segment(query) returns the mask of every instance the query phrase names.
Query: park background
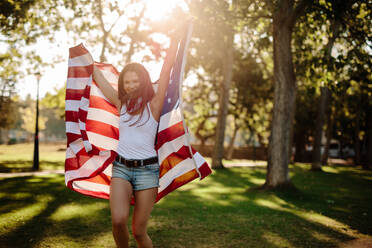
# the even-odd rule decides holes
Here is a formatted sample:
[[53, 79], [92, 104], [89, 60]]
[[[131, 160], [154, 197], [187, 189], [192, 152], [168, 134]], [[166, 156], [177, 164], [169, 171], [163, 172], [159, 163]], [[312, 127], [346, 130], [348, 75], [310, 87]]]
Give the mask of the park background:
[[[157, 247], [371, 247], [372, 158], [371, 1], [304, 0], [262, 1], [220, 1], [214, 0], [182, 1], [46, 0], [24, 1], [1, 1], [0, 6], [1, 37], [0, 42], [0, 247], [113, 247], [108, 201], [83, 196], [69, 190], [64, 185], [63, 170], [66, 145], [64, 119], [65, 86], [67, 71], [68, 48], [83, 42], [97, 61], [111, 63], [120, 70], [129, 61], [142, 62], [149, 70], [153, 81], [157, 80], [168, 43], [167, 32], [191, 15], [194, 28], [189, 50], [182, 96], [184, 101], [185, 115], [195, 148], [206, 156], [213, 170], [213, 174], [202, 181], [195, 181], [174, 192], [158, 203], [154, 210], [149, 231]], [[37, 85], [39, 85], [39, 126], [40, 153], [37, 172], [33, 166], [33, 159], [36, 112]]]

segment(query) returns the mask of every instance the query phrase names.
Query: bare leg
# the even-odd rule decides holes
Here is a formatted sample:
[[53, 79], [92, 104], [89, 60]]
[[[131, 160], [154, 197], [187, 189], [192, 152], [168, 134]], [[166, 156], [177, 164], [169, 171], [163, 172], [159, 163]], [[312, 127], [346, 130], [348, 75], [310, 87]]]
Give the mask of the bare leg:
[[152, 242], [150, 238], [147, 233], [147, 223], [154, 205], [158, 190], [158, 188], [152, 188], [148, 189], [139, 191], [135, 191], [135, 206], [133, 215], [132, 224], [133, 234], [137, 242], [139, 248], [153, 248]]
[[132, 194], [132, 185], [127, 181], [123, 179], [119, 178], [112, 178], [110, 188], [110, 204], [112, 223], [112, 230], [113, 234], [117, 247], [122, 248], [128, 248], [129, 234], [127, 225], [129, 216], [130, 202]]

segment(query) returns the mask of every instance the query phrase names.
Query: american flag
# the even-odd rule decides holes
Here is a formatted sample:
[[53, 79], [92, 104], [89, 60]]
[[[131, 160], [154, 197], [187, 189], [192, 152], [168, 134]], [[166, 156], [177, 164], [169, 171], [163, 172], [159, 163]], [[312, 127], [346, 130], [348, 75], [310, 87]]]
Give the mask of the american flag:
[[[119, 115], [115, 106], [108, 101], [97, 86], [93, 79], [93, 65], [97, 66], [113, 87], [117, 89], [118, 72], [112, 65], [95, 62], [86, 48], [81, 44], [75, 47], [70, 48], [66, 94], [66, 125], [67, 145], [65, 167], [65, 182], [67, 187], [82, 194], [100, 198], [109, 199], [109, 189], [111, 177], [112, 163], [117, 155], [116, 151], [119, 135]], [[177, 57], [171, 73], [171, 77], [159, 123], [156, 146], [160, 167], [158, 195], [156, 201], [183, 185], [197, 178], [203, 179], [211, 173], [209, 166], [202, 156], [189, 145], [189, 134], [182, 113], [182, 100], [180, 96], [184, 68], [186, 60], [186, 53], [192, 30], [192, 26], [190, 25], [178, 48]]]

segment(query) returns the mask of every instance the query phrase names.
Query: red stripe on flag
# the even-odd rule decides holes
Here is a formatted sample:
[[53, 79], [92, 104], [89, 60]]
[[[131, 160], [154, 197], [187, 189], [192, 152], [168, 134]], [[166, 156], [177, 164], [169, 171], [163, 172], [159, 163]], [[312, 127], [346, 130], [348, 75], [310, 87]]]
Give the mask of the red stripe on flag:
[[73, 67], [69, 67], [68, 70], [68, 78], [86, 78], [91, 76], [93, 72], [93, 66], [91, 65], [87, 65], [89, 66]]
[[66, 132], [67, 140], [68, 144], [73, 142], [82, 137], [81, 136], [80, 134], [70, 133]]
[[86, 131], [90, 131], [95, 133], [98, 134], [103, 135], [110, 138], [115, 139], [117, 140], [119, 137], [119, 129], [109, 124], [99, 121], [93, 120], [89, 120], [89, 118], [86, 122]]
[[89, 99], [90, 95], [90, 86], [87, 85], [84, 90], [83, 98], [84, 97], [87, 99]]
[[84, 88], [83, 90], [79, 89], [81, 90], [73, 89], [67, 89], [66, 92], [66, 100], [81, 100], [81, 98], [84, 94]]
[[212, 173], [212, 171], [206, 161], [205, 163], [201, 164], [203, 165], [199, 167], [199, 171], [201, 175], [201, 179], [200, 180], [204, 179], [204, 178]]
[[69, 58], [72, 58], [84, 55], [85, 54], [89, 53], [83, 45], [84, 44], [80, 44], [77, 46], [69, 48]]
[[156, 151], [157, 150], [165, 143], [175, 139], [179, 137], [185, 133], [182, 121], [179, 122], [165, 129], [158, 133], [157, 139], [157, 143], [155, 147]]
[[[79, 155], [77, 159], [77, 157], [71, 158], [66, 159], [65, 164], [65, 171], [74, 170], [78, 169], [86, 163], [90, 158], [89, 156], [85, 155]], [[85, 148], [81, 149], [84, 150], [84, 149]], [[80, 151], [79, 153], [81, 153]]]
[[86, 121], [88, 112], [86, 110], [80, 109], [79, 108], [78, 115], [80, 121], [85, 123]]
[[78, 122], [78, 112], [76, 111], [65, 111], [65, 121], [68, 122]]
[[105, 100], [104, 98], [96, 96], [91, 95], [90, 98], [90, 108], [95, 108], [103, 110], [119, 116], [118, 110], [117, 110], [116, 106]]

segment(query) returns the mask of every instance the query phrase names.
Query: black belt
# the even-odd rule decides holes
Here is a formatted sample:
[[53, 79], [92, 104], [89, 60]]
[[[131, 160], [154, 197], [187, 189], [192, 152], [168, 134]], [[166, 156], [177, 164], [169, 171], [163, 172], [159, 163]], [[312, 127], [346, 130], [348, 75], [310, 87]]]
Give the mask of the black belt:
[[117, 155], [116, 159], [114, 160], [116, 161], [127, 166], [128, 167], [138, 167], [147, 165], [157, 163], [158, 161], [158, 157], [153, 157], [146, 159], [141, 160], [129, 159], [124, 159], [126, 158], [119, 156], [121, 155]]

